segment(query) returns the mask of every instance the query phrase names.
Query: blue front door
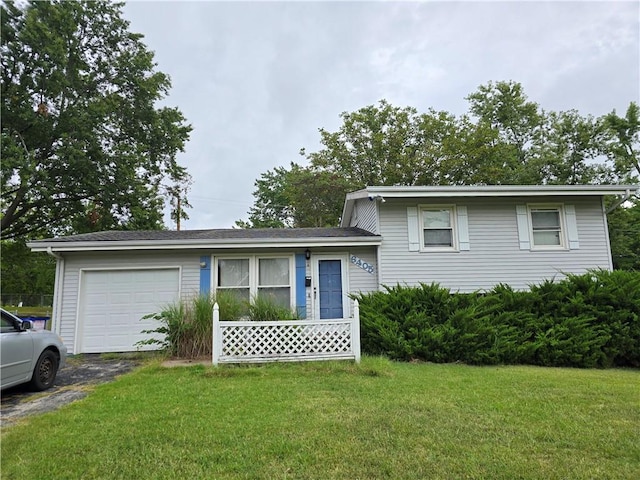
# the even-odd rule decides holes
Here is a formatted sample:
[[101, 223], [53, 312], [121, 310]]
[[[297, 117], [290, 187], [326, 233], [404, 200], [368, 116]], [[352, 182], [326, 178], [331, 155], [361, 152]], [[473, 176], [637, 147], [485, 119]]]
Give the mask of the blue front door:
[[320, 318], [324, 319], [343, 318], [343, 300], [342, 277], [342, 271], [341, 260], [319, 260], [318, 268], [319, 278], [319, 300]]

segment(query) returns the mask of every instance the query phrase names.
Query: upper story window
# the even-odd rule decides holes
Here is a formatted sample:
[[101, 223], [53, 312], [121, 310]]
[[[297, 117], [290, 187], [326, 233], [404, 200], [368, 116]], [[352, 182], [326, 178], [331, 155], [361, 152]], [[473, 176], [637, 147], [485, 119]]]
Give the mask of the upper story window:
[[520, 250], [576, 250], [580, 248], [578, 222], [575, 205], [569, 204], [520, 204], [515, 207]]
[[430, 209], [425, 208], [421, 209], [423, 225], [423, 246], [428, 248], [433, 247], [453, 247], [453, 226], [451, 209], [447, 208]]
[[422, 236], [422, 250], [453, 250], [457, 249], [456, 243], [455, 220], [455, 208], [452, 206], [422, 206], [420, 209], [420, 216]]
[[563, 247], [562, 219], [561, 207], [531, 207], [529, 211], [530, 215], [531, 237], [533, 247]]
[[412, 252], [434, 253], [443, 252], [460, 252], [470, 250], [468, 215], [467, 205], [419, 205], [407, 207], [407, 221], [408, 249]]

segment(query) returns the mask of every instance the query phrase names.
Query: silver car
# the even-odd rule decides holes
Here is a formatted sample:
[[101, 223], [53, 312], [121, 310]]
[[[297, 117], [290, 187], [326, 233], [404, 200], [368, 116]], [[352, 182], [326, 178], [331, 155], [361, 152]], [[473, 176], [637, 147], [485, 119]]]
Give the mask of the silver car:
[[0, 308], [1, 315], [0, 350], [1, 363], [0, 368], [0, 385], [2, 389], [29, 382], [31, 387], [35, 390], [44, 390], [49, 388], [53, 385], [59, 368], [64, 366], [67, 354], [67, 350], [62, 340], [58, 335], [48, 330], [34, 331], [32, 322], [28, 320], [23, 320]]

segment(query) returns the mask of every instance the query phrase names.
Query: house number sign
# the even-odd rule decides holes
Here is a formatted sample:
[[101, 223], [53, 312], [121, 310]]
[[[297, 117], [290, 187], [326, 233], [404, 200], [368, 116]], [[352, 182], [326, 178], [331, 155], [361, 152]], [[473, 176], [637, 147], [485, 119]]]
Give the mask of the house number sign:
[[351, 255], [350, 258], [351, 263], [352, 263], [366, 271], [371, 274], [375, 273], [374, 272], [374, 268], [373, 265], [363, 261], [358, 257], [354, 255]]

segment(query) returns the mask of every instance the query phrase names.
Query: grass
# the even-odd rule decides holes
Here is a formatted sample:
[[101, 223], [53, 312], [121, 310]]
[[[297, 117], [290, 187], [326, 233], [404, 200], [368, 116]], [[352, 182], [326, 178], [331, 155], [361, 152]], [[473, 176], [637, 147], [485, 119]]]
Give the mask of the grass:
[[17, 425], [2, 429], [2, 479], [132, 479], [383, 479], [466, 478], [523, 479], [640, 478], [640, 372], [631, 370], [590, 370], [393, 363], [383, 359], [368, 357], [361, 364], [326, 362], [214, 368], [201, 366], [167, 369], [155, 361], [108, 384], [99, 385], [89, 396], [58, 411], [29, 419]]
[[3, 305], [2, 308], [16, 315], [22, 316], [26, 316], [41, 317], [51, 316], [52, 310], [51, 306], [38, 307], [32, 306], [22, 306], [22, 307], [11, 305]]

